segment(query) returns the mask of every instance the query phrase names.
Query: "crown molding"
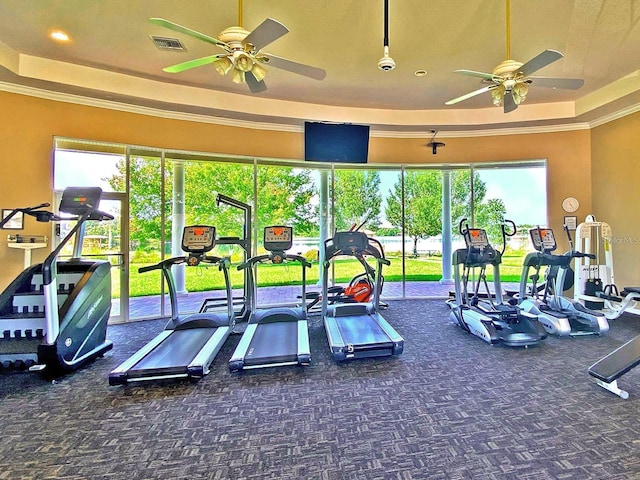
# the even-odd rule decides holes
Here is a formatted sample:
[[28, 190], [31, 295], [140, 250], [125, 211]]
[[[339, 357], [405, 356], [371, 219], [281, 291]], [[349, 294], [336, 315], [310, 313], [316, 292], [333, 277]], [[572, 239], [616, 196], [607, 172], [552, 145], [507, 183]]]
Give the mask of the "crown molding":
[[[301, 132], [305, 129], [301, 125], [282, 123], [275, 121], [262, 121], [232, 118], [214, 114], [208, 115], [195, 113], [174, 111], [174, 110], [133, 104], [46, 89], [0, 81], [0, 91], [79, 105], [184, 121], [213, 124], [240, 128], [286, 132]], [[640, 111], [640, 104], [635, 104], [588, 122], [494, 128], [485, 128], [462, 130], [454, 130], [438, 131], [439, 138], [462, 138], [550, 133], [590, 129]], [[370, 135], [377, 138], [423, 138], [429, 133], [430, 128], [423, 131], [403, 130], [396, 126], [391, 129], [387, 129], [383, 126], [377, 126], [371, 130]]]

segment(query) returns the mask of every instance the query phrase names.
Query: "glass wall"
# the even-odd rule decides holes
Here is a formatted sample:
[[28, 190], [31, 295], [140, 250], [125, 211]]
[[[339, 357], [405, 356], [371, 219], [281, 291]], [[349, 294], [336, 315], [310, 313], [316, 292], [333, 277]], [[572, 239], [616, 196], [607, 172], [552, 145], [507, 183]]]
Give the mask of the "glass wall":
[[[138, 269], [171, 256], [183, 256], [180, 243], [183, 226], [191, 224], [215, 225], [218, 239], [213, 255], [232, 259], [231, 275], [237, 304], [244, 302], [246, 275], [235, 267], [245, 260], [247, 249], [254, 255], [264, 253], [263, 228], [270, 225], [293, 225], [294, 241], [290, 253], [302, 255], [313, 264], [307, 271], [307, 290], [319, 291], [324, 240], [340, 229], [359, 228], [380, 242], [391, 265], [384, 268], [385, 283], [381, 298], [420, 297], [449, 294], [451, 252], [463, 244], [458, 232], [459, 221], [466, 218], [470, 225], [484, 226], [496, 242], [503, 217], [514, 220], [526, 236], [527, 226], [546, 224], [546, 169], [544, 161], [446, 166], [352, 165], [304, 163], [282, 160], [228, 156], [134, 147], [104, 145], [63, 139], [57, 141], [55, 177], [56, 189], [64, 188], [66, 177], [119, 192], [127, 199], [129, 272], [130, 318], [145, 318], [170, 315], [167, 289], [159, 271], [139, 274]], [[197, 312], [204, 299], [223, 296], [222, 275], [203, 264], [196, 267], [174, 267], [181, 314]], [[295, 263], [274, 266], [260, 265], [257, 276], [259, 305], [300, 303], [301, 268]], [[364, 270], [356, 259], [341, 259], [330, 268], [330, 283], [345, 285]], [[527, 245], [522, 235], [510, 239], [507, 258], [516, 268], [505, 265], [505, 275], [517, 277]], [[245, 212], [234, 201], [252, 210], [248, 223]], [[288, 284], [297, 288], [281, 288]]]
[[120, 181], [127, 185], [130, 209], [129, 222], [129, 249], [130, 253], [129, 276], [130, 314], [131, 318], [151, 318], [170, 314], [169, 310], [163, 306], [161, 299], [167, 293], [160, 269], [140, 274], [139, 268], [156, 264], [164, 258], [165, 251], [163, 247], [170, 225], [165, 222], [167, 210], [170, 206], [166, 200], [165, 189], [165, 179], [170, 177], [171, 171], [165, 167], [162, 151], [147, 149], [130, 148], [128, 152], [128, 166], [123, 165]]
[[474, 165], [473, 169], [475, 205], [474, 217], [475, 225], [487, 229], [491, 242], [502, 249], [503, 243], [501, 225], [505, 219], [513, 221], [517, 229], [515, 235], [507, 238], [500, 272], [502, 280], [508, 282], [518, 282], [522, 268], [522, 259], [531, 249], [528, 230], [534, 227], [547, 225], [547, 216], [546, 167], [544, 162], [520, 162], [511, 164]]

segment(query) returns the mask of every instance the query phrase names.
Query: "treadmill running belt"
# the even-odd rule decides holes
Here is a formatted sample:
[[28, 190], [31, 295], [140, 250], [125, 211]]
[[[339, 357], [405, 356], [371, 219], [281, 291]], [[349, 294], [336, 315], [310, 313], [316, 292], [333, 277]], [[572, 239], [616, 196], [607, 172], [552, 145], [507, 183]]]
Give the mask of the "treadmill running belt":
[[370, 315], [353, 316], [335, 317], [336, 323], [344, 341], [348, 344], [362, 345], [388, 343], [391, 341], [388, 336], [383, 330], [375, 319]]
[[259, 324], [251, 342], [245, 358], [245, 365], [252, 365], [287, 362], [297, 362], [298, 352], [298, 321], [287, 321], [285, 322], [279, 322]]
[[199, 328], [180, 330], [176, 330], [152, 351], [137, 363], [131, 370], [152, 370], [169, 369], [177, 367], [187, 367], [193, 359], [201, 350], [217, 329], [217, 327]]

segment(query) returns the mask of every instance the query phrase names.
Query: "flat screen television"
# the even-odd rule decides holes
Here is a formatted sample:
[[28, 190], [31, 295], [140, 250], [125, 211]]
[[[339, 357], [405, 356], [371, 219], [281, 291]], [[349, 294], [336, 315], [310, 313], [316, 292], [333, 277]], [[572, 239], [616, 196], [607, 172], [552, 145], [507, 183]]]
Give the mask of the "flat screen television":
[[305, 122], [304, 136], [305, 140], [305, 160], [310, 161], [346, 163], [367, 163], [368, 155], [369, 133], [369, 125], [341, 124], [314, 122]]

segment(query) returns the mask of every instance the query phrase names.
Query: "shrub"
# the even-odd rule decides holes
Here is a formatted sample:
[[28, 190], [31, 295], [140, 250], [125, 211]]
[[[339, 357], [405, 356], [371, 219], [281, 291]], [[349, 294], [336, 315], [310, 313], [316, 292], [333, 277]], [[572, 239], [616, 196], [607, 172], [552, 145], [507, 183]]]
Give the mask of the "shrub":
[[306, 252], [303, 255], [304, 258], [311, 262], [317, 262], [319, 259], [319, 249], [311, 249]]

